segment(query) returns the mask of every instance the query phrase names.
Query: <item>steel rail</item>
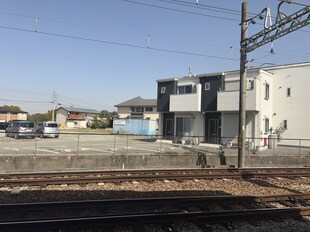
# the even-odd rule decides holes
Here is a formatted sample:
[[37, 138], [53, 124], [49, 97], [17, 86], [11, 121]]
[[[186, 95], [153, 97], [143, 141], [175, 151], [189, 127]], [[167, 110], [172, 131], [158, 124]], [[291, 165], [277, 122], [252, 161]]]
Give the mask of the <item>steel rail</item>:
[[64, 218], [64, 219], [35, 220], [25, 221], [0, 222], [0, 231], [13, 232], [18, 231], [29, 232], [55, 230], [68, 230], [88, 228], [101, 228], [106, 226], [121, 225], [131, 225], [153, 223], [170, 223], [184, 221], [191, 221], [198, 224], [211, 224], [227, 222], [243, 221], [257, 219], [269, 219], [298, 218], [305, 216], [310, 215], [310, 207], [295, 207], [291, 208], [263, 209], [232, 210], [226, 211], [216, 211], [212, 212], [208, 211], [198, 212], [187, 212], [167, 213], [145, 214], [119, 215], [99, 217]]
[[94, 206], [99, 207], [103, 206], [105, 207], [111, 205], [122, 205], [127, 204], [135, 205], [139, 204], [148, 205], [152, 204], [152, 205], [176, 203], [179, 204], [191, 203], [192, 204], [197, 203], [201, 204], [220, 203], [232, 203], [230, 202], [237, 203], [252, 202], [259, 203], [270, 202], [287, 201], [291, 201], [310, 200], [310, 193], [300, 193], [298, 194], [282, 194], [270, 195], [272, 194], [264, 195], [230, 195], [208, 196], [197, 196], [175, 197], [158, 197], [138, 198], [134, 198], [94, 200], [70, 201], [41, 202], [31, 203], [18, 203], [0, 204], [0, 211], [3, 212], [7, 210], [12, 211], [24, 210], [33, 209], [48, 209], [50, 210], [54, 208], [70, 208], [68, 209], [77, 208], [82, 208], [86, 206]]
[[76, 184], [94, 183], [107, 182], [117, 182], [140, 181], [149, 181], [172, 180], [183, 180], [198, 179], [233, 178], [241, 178], [245, 179], [254, 178], [279, 177], [297, 177], [302, 176], [306, 177], [310, 176], [310, 171], [298, 170], [294, 171], [290, 170], [286, 171], [281, 169], [279, 170], [275, 169], [271, 171], [269, 170], [265, 171], [263, 170], [251, 172], [250, 170], [240, 170], [236, 172], [228, 170], [219, 171], [199, 172], [182, 172], [177, 171], [176, 173], [172, 171], [171, 173], [167, 172], [163, 172], [145, 173], [144, 171], [138, 172], [133, 173], [129, 171], [125, 172], [122, 172], [122, 175], [117, 175], [120, 173], [110, 172], [109, 174], [101, 175], [94, 175], [88, 176], [88, 173], [85, 177], [83, 172], [72, 176], [68, 175], [58, 176], [57, 177], [45, 175], [40, 178], [33, 178], [30, 174], [30, 177], [26, 176], [20, 176], [16, 179], [11, 179], [13, 178], [6, 179], [2, 177], [0, 180], [0, 186], [21, 186], [26, 185], [30, 186], [33, 185], [43, 185]]
[[[168, 197], [121, 199], [98, 200], [84, 201], [54, 202], [22, 203], [16, 204], [0, 204], [0, 211], [2, 214], [0, 222], [18, 221], [45, 220], [68, 218], [93, 217], [105, 217], [115, 215], [120, 215], [115, 209], [121, 208], [122, 215], [140, 213], [147, 214], [157, 212], [173, 213], [178, 212], [192, 211], [201, 212], [215, 205], [222, 207], [228, 210], [232, 210], [237, 205], [252, 209], [265, 207], [266, 208], [271, 207], [270, 202], [277, 202], [287, 207], [295, 207], [301, 205], [305, 207], [310, 205], [310, 193], [308, 194], [296, 194], [274, 195], [256, 195], [234, 196], [230, 195], [218, 196], [205, 196], [183, 197]], [[190, 209], [194, 207], [195, 211]]]
[[267, 172], [278, 171], [293, 172], [297, 171], [304, 172], [310, 172], [310, 167], [303, 167], [299, 168], [244, 168], [240, 169], [236, 168], [210, 168], [188, 169], [150, 169], [120, 170], [105, 170], [99, 171], [95, 170], [91, 171], [75, 171], [53, 172], [39, 172], [17, 173], [4, 173], [0, 174], [0, 178], [5, 178], [30, 177], [39, 177], [46, 176], [50, 177], [53, 176], [76, 175], [110, 175], [114, 174], [117, 175], [137, 174], [146, 173], [144, 174], [164, 173], [179, 172], [183, 173], [190, 172], [221, 172], [225, 171], [230, 172], [259, 172], [263, 171]]

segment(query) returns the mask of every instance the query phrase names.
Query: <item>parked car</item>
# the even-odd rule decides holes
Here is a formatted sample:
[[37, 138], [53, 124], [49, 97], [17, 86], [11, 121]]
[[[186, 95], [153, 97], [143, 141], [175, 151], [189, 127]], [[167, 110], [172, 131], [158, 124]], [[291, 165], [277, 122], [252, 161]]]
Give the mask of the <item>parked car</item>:
[[23, 137], [28, 137], [32, 138], [36, 137], [35, 131], [34, 128], [34, 123], [33, 123], [29, 121], [14, 121], [9, 123], [11, 124], [6, 128], [5, 132], [5, 136], [8, 137], [13, 137], [16, 139]]
[[51, 137], [58, 138], [59, 136], [59, 128], [57, 123], [53, 121], [49, 121], [45, 122], [39, 122], [35, 123], [34, 127], [35, 129], [36, 134], [42, 138], [47, 137]]
[[7, 122], [0, 122], [0, 128], [1, 130], [5, 130], [9, 125], [11, 123]]

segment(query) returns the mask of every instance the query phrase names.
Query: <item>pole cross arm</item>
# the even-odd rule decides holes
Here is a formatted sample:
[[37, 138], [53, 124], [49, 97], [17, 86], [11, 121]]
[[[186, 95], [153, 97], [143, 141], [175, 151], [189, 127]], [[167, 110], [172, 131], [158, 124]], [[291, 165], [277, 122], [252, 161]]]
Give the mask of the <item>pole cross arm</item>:
[[306, 6], [306, 7], [293, 14], [281, 19], [273, 25], [250, 37], [242, 41], [241, 42], [241, 51], [251, 52], [257, 48], [275, 40], [283, 36], [310, 24], [310, 6]]

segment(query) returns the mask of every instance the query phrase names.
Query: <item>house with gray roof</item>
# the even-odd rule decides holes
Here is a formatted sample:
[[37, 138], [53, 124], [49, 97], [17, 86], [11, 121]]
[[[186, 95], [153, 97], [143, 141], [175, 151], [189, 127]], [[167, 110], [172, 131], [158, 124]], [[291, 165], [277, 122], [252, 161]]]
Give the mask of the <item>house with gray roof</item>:
[[118, 117], [121, 118], [130, 118], [145, 119], [158, 120], [157, 103], [157, 99], [145, 99], [139, 96], [137, 97], [136, 97], [118, 104], [114, 106], [117, 107]]
[[61, 107], [57, 109], [56, 108], [55, 114], [56, 112], [56, 122], [62, 126], [62, 127], [71, 128], [86, 128], [93, 120], [95, 116], [99, 117], [100, 112], [96, 110], [90, 109], [81, 108], [73, 107]]

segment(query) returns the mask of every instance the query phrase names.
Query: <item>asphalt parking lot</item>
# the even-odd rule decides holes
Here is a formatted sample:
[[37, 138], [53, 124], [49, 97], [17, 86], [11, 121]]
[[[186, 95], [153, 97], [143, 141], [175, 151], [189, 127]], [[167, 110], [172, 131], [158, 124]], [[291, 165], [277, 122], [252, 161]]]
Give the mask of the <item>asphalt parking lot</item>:
[[89, 134], [67, 133], [61, 133], [59, 138], [41, 138], [29, 139], [27, 138], [17, 139], [5, 137], [4, 131], [0, 131], [0, 154], [6, 155], [15, 154], [47, 154], [45, 155], [56, 154], [98, 154], [102, 155], [105, 154], [109, 155], [118, 154], [135, 154], [139, 153], [148, 154], [161, 153], [163, 152], [173, 154], [188, 152], [188, 150], [159, 141], [152, 137], [139, 136], [115, 135]]

